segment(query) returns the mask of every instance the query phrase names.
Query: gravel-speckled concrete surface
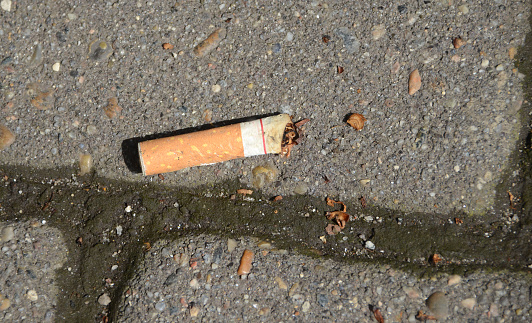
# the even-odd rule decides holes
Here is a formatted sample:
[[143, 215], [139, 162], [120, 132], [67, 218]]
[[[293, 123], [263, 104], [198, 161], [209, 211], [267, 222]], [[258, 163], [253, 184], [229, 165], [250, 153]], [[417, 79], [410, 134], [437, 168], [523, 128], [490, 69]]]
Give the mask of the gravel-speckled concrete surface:
[[[160, 241], [147, 252], [135, 276], [130, 282], [121, 302], [118, 322], [160, 322], [187, 321], [210, 322], [287, 322], [291, 321], [314, 322], [377, 322], [371, 309], [378, 308], [386, 322], [416, 322], [416, 315], [420, 311], [440, 318], [439, 322], [530, 322], [532, 314], [530, 281], [524, 276], [516, 274], [491, 274], [481, 271], [468, 273], [464, 276], [443, 274], [429, 275], [423, 278], [393, 269], [388, 266], [358, 264], [354, 265], [344, 265], [331, 261], [318, 260], [277, 249], [270, 243], [251, 238], [243, 238], [229, 242], [225, 239], [209, 236], [195, 236], [173, 242]], [[237, 272], [244, 249], [249, 249], [254, 252], [253, 265], [246, 279], [241, 279]], [[446, 295], [432, 303], [426, 303], [427, 298], [438, 290]]]
[[[253, 168], [270, 161], [280, 170], [275, 181], [263, 188], [268, 195], [304, 193], [319, 196], [332, 195], [347, 200], [364, 196], [375, 205], [412, 211], [448, 212], [454, 209], [475, 213], [490, 210], [500, 174], [504, 171], [522, 126], [518, 113], [523, 100], [520, 82], [525, 75], [514, 69], [513, 54], [523, 44], [528, 28], [528, 7], [526, 1], [381, 1], [377, 3], [336, 1], [119, 1], [115, 2], [29, 1], [7, 1], [10, 11], [0, 10], [1, 122], [17, 136], [16, 141], [0, 154], [0, 162], [38, 167], [74, 166], [82, 153], [92, 154], [97, 174], [134, 181], [159, 180], [157, 176], [145, 178], [128, 170], [121, 153], [123, 140], [198, 126], [208, 123], [280, 112], [292, 114], [295, 120], [311, 118], [306, 127], [306, 137], [287, 160], [276, 156], [256, 157], [165, 174], [165, 184], [190, 186], [236, 178], [249, 185]], [[225, 37], [217, 48], [200, 58], [193, 56], [192, 49], [219, 26], [225, 28]], [[360, 132], [342, 124], [347, 113], [361, 113], [369, 120]], [[408, 95], [408, 75], [417, 68], [421, 76], [421, 89], [413, 95]], [[110, 119], [104, 111], [111, 98], [117, 98], [118, 114]], [[455, 49], [452, 41], [459, 36], [466, 44]], [[163, 49], [164, 42], [173, 45], [173, 49]]]

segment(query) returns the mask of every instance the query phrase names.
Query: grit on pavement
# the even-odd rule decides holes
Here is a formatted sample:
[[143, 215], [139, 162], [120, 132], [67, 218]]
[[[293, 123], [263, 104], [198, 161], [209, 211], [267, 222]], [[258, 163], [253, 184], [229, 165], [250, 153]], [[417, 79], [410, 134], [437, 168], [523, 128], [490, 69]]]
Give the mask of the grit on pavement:
[[[464, 219], [502, 221], [508, 233], [524, 219], [511, 209], [520, 201], [519, 183], [525, 176], [515, 159], [528, 130], [530, 104], [523, 90], [530, 53], [522, 51], [530, 31], [530, 2], [505, 0], [363, 1], [60, 1], [0, 0], [0, 165], [5, 169], [71, 169], [81, 171], [63, 182], [81, 191], [95, 177], [142, 185], [158, 184], [172, 188], [202, 189], [233, 181], [265, 196], [297, 196], [344, 201], [360, 217], [361, 204], [399, 214], [414, 213], [448, 215], [456, 224]], [[116, 286], [101, 276], [101, 285], [87, 293], [83, 300], [100, 308], [85, 320], [152, 321], [196, 320], [201, 321], [378, 321], [378, 311], [387, 321], [410, 322], [422, 311], [444, 322], [507, 322], [532, 320], [530, 273], [491, 272], [489, 267], [454, 276], [444, 272], [426, 277], [377, 263], [345, 263], [300, 255], [294, 250], [278, 250], [254, 238], [242, 236], [230, 252], [226, 237], [206, 235], [193, 235], [175, 240], [154, 242], [139, 255], [138, 267]], [[79, 270], [67, 251], [70, 242], [40, 214], [6, 214], [5, 197], [0, 197], [1, 244], [0, 317], [7, 321], [43, 321], [63, 318], [56, 297], [73, 291], [60, 290], [51, 272], [57, 268]], [[153, 176], [139, 174], [135, 144], [140, 140], [276, 114], [287, 113], [296, 121], [308, 118], [301, 142], [293, 148], [289, 157], [274, 155], [250, 157]], [[255, 252], [251, 272], [242, 280], [236, 272], [245, 247]], [[359, 131], [346, 124], [346, 118], [356, 112], [367, 120]], [[16, 193], [29, 195], [6, 174], [1, 183]], [[220, 39], [200, 50], [193, 50], [216, 30]], [[44, 213], [53, 202], [53, 192], [38, 206]], [[33, 176], [33, 180], [56, 187], [48, 176]], [[367, 250], [380, 252], [366, 237], [361, 237]], [[257, 169], [268, 169], [266, 180], [258, 180]], [[110, 244], [107, 233], [91, 243]], [[428, 302], [424, 301], [436, 291], [442, 291]], [[329, 238], [323, 229], [323, 242]]]

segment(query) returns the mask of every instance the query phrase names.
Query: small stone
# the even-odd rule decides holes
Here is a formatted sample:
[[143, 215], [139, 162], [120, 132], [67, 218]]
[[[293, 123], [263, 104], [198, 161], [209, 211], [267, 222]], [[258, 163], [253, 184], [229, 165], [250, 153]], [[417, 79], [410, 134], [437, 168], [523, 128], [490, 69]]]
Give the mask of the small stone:
[[306, 183], [301, 182], [295, 185], [293, 192], [297, 194], [302, 195], [306, 194], [308, 190], [308, 187]]
[[280, 288], [284, 290], [287, 290], [288, 288], [287, 284], [279, 277], [277, 277], [279, 276], [275, 277], [275, 281], [276, 281], [279, 287]]
[[278, 171], [276, 167], [272, 165], [267, 164], [265, 165], [257, 166], [252, 170], [252, 174], [253, 180], [252, 180], [254, 188], [261, 188], [270, 183], [274, 181], [277, 175]]
[[297, 282], [293, 284], [289, 291], [288, 296], [292, 296], [295, 295], [298, 290], [300, 285], [299, 282]]
[[119, 225], [119, 226], [116, 227], [116, 232], [118, 236], [121, 236], [123, 232], [123, 227]]
[[60, 62], [57, 62], [52, 65], [52, 69], [56, 72], [59, 72], [60, 70], [61, 65]]
[[218, 84], [216, 84], [212, 86], [212, 92], [217, 93], [219, 93], [221, 90], [221, 86]]
[[26, 297], [31, 301], [37, 301], [38, 299], [38, 295], [36, 291], [34, 290], [30, 290], [26, 293]]
[[372, 35], [373, 40], [377, 40], [381, 38], [386, 32], [385, 26], [382, 24], [371, 27], [373, 28], [372, 29], [371, 33]]
[[105, 306], [109, 305], [111, 303], [111, 299], [107, 293], [105, 293], [100, 296], [99, 295], [98, 302], [99, 304]]
[[435, 318], [439, 320], [444, 319], [449, 315], [448, 309], [449, 305], [448, 299], [443, 292], [437, 291], [430, 295], [427, 299], [426, 304], [430, 311], [434, 314]]
[[359, 50], [360, 44], [360, 43], [352, 32], [346, 27], [342, 27], [335, 30], [335, 33], [343, 40], [344, 46], [349, 54], [353, 54]]
[[310, 307], [310, 303], [309, 301], [305, 301], [302, 306], [302, 311], [305, 313], [309, 311]]
[[501, 282], [497, 282], [494, 287], [496, 288], [494, 289], [501, 290], [504, 288], [504, 284]]
[[375, 246], [373, 242], [372, 244], [372, 242], [368, 240], [368, 241], [365, 242], [365, 248], [369, 249], [370, 250], [375, 250]]
[[270, 308], [266, 307], [264, 307], [259, 310], [259, 315], [266, 315], [270, 312]]
[[286, 41], [289, 42], [293, 41], [294, 37], [293, 33], [292, 32], [288, 32], [285, 38]]
[[10, 146], [15, 140], [15, 136], [6, 126], [2, 125], [0, 125], [0, 150], [2, 150]]
[[11, 304], [10, 300], [3, 298], [5, 299], [1, 299], [0, 304], [0, 311], [3, 311], [9, 308]]
[[77, 15], [72, 13], [68, 13], [70, 14], [67, 14], [68, 19], [72, 21], [76, 19], [77, 19]]
[[80, 175], [83, 176], [90, 173], [92, 169], [93, 163], [91, 155], [87, 154], [84, 154], [80, 156], [80, 163], [79, 161], [80, 167]]
[[272, 247], [271, 243], [270, 243], [266, 241], [261, 241], [256, 245], [261, 249], [271, 249]]
[[9, 12], [11, 9], [12, 1], [10, 0], [2, 0], [0, 3], [1, 8], [4, 10]]
[[179, 276], [175, 273], [173, 273], [168, 276], [163, 284], [165, 286], [170, 286], [174, 284], [179, 281]]
[[166, 307], [166, 305], [164, 301], [159, 301], [161, 302], [156, 303], [155, 308], [159, 311], [164, 311], [164, 310]]
[[194, 305], [194, 306], [191, 307], [189, 311], [191, 317], [197, 317], [199, 313], [199, 307], [198, 307]]
[[474, 298], [469, 298], [462, 300], [461, 303], [462, 306], [470, 310], [474, 310], [473, 309], [476, 304], [476, 299]]
[[115, 117], [122, 109], [119, 105], [118, 107], [118, 99], [115, 97], [113, 97], [108, 100], [108, 105], [103, 108], [105, 113], [107, 116], [107, 117], [111, 119]]
[[416, 289], [412, 287], [403, 287], [403, 291], [407, 294], [409, 298], [414, 299], [416, 299], [420, 297], [420, 292]]
[[467, 42], [460, 37], [458, 37], [453, 39], [453, 45], [455, 49], [458, 49], [463, 46], [466, 45]]
[[238, 244], [236, 240], [229, 238], [227, 241], [227, 247], [229, 253], [230, 251], [230, 253], [236, 248]]
[[89, 44], [89, 58], [94, 61], [103, 61], [109, 58], [113, 52], [112, 46], [110, 46], [104, 41], [96, 40]]
[[487, 59], [483, 59], [481, 63], [481, 67], [485, 68], [489, 66], [490, 61]]
[[194, 289], [198, 289], [199, 287], [199, 283], [198, 279], [194, 278], [189, 282], [189, 286]]
[[118, 264], [117, 266], [116, 264], [112, 266], [111, 269], [113, 271], [118, 269]]
[[89, 125], [86, 130], [88, 135], [94, 135], [98, 133], [98, 131], [97, 127], [93, 125]]
[[36, 66], [41, 64], [43, 60], [42, 49], [42, 45], [39, 43], [38, 42], [35, 46], [34, 50], [31, 57], [30, 56], [29, 65], [32, 66]]
[[[450, 286], [455, 285], [461, 282], [461, 276], [457, 275], [451, 275], [448, 280], [448, 285]], [[457, 172], [461, 171], [459, 166], [455, 166], [454, 169]]]
[[517, 54], [517, 49], [515, 47], [511, 47], [508, 52], [509, 57], [510, 59], [514, 59], [516, 54]]
[[499, 72], [504, 70], [504, 66], [501, 64], [500, 64], [496, 66], [496, 71], [500, 71]]
[[325, 294], [318, 294], [317, 296], [317, 300], [318, 304], [319, 304], [323, 307], [327, 307], [329, 301], [327, 295]]
[[496, 303], [492, 303], [490, 306], [489, 310], [489, 314], [494, 317], [495, 317], [499, 316], [499, 312], [498, 305]]
[[459, 7], [458, 5], [458, 10], [463, 14], [467, 14], [469, 13], [469, 9], [467, 5], [460, 5]]
[[409, 95], [413, 95], [414, 94], [420, 89], [421, 85], [421, 80], [420, 75], [418, 69], [414, 69], [416, 70], [412, 71], [409, 77], [408, 91]]
[[6, 242], [11, 241], [14, 237], [14, 230], [12, 226], [7, 226], [9, 227], [4, 227], [2, 230], [1, 240], [2, 242]]
[[239, 267], [237, 271], [237, 274], [243, 276], [241, 275], [246, 275], [250, 273], [252, 266], [252, 262], [254, 257], [254, 253], [250, 250], [249, 249], [245, 249], [241, 258]]

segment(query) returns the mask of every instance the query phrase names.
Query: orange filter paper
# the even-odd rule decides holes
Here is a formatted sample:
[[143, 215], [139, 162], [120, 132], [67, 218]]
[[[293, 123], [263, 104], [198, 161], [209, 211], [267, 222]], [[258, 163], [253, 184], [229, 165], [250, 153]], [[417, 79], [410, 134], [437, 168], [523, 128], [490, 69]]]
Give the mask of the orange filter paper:
[[286, 125], [291, 120], [287, 114], [275, 116], [242, 123], [165, 138], [158, 139], [142, 142], [138, 144], [141, 165], [144, 175], [151, 175], [175, 171], [190, 167], [216, 163], [249, 156], [280, 152], [283, 132]]

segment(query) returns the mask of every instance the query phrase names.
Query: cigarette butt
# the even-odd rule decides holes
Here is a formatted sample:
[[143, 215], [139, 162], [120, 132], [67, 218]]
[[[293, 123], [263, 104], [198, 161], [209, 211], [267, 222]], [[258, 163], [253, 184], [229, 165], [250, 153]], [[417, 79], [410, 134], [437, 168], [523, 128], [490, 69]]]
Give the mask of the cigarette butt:
[[225, 39], [226, 31], [224, 28], [218, 28], [208, 36], [208, 37], [195, 47], [193, 51], [196, 56], [199, 57], [203, 56], [218, 46], [220, 42], [224, 37]]
[[195, 166], [206, 165], [246, 157], [274, 153], [279, 154], [282, 150], [281, 146], [284, 132], [287, 124], [291, 122], [290, 116], [286, 114], [281, 114], [274, 116], [260, 119], [186, 134], [140, 142], [138, 146], [141, 167], [144, 175], [151, 175], [175, 171]]
[[239, 267], [237, 273], [239, 275], [244, 275], [249, 274], [252, 266], [252, 262], [254, 254], [251, 250], [247, 249], [245, 249], [241, 258]]

